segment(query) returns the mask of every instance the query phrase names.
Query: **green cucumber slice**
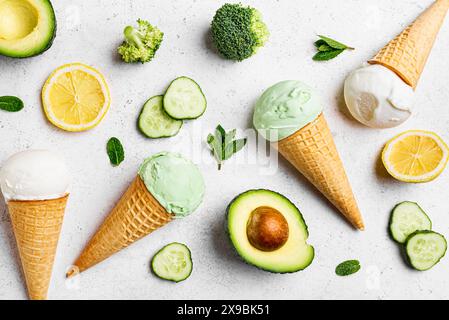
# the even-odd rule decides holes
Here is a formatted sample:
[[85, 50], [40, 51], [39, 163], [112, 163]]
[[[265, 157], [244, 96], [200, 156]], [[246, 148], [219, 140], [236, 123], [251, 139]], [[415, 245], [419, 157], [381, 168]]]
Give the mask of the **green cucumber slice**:
[[164, 111], [163, 106], [163, 96], [156, 96], [149, 99], [145, 104], [142, 109], [138, 122], [138, 126], [141, 132], [148, 137], [153, 139], [171, 137], [176, 135], [180, 130], [184, 122], [172, 118]]
[[151, 264], [152, 270], [156, 276], [162, 279], [177, 282], [185, 281], [191, 274], [193, 267], [190, 250], [186, 245], [179, 243], [171, 243], [160, 250], [153, 258]]
[[406, 253], [411, 266], [418, 271], [426, 271], [430, 269], [440, 262], [440, 260], [444, 257], [447, 250], [447, 243], [445, 237], [435, 232], [429, 231], [418, 231], [409, 236], [406, 242]]
[[174, 119], [185, 120], [196, 119], [203, 115], [207, 107], [207, 101], [199, 85], [192, 79], [185, 77], [180, 77], [172, 81], [165, 94], [163, 101], [163, 106], [168, 115]]
[[405, 243], [408, 237], [413, 233], [417, 231], [432, 230], [432, 223], [430, 219], [427, 215], [421, 208], [418, 204], [411, 202], [402, 202], [393, 209], [390, 221], [390, 232], [392, 236], [395, 241], [401, 244]]

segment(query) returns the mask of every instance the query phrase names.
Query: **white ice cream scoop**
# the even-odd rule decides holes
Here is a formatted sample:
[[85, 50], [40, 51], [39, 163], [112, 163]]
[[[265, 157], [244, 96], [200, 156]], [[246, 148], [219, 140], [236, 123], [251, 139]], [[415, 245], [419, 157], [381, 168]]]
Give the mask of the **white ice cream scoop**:
[[0, 170], [0, 187], [6, 201], [13, 200], [48, 200], [60, 198], [68, 194], [71, 180], [68, 169], [63, 160], [60, 156], [49, 151], [43, 150], [30, 150], [15, 154], [8, 159]]
[[344, 93], [347, 106], [352, 115], [361, 123], [374, 128], [390, 128], [398, 126], [406, 121], [412, 114], [412, 110], [414, 102], [414, 91], [411, 86], [407, 85], [396, 73], [381, 65], [369, 65], [358, 69], [351, 73], [345, 82]]

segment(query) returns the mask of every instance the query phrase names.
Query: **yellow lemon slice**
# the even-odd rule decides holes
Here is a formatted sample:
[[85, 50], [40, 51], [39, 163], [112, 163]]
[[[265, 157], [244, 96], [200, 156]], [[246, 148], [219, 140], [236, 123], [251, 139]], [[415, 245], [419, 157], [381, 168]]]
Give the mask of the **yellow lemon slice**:
[[103, 76], [100, 72], [93, 68], [80, 63], [74, 63], [61, 66], [53, 72], [47, 80], [42, 91], [42, 99], [44, 111], [49, 121], [56, 126], [64, 130], [76, 132], [89, 130], [99, 124], [107, 112], [110, 106], [110, 93], [106, 82]]
[[449, 151], [448, 147], [442, 139], [436, 134], [432, 132], [422, 131], [407, 131], [397, 136], [387, 143], [382, 155], [382, 160], [385, 167], [392, 176], [400, 181], [414, 183], [422, 183], [431, 181], [437, 178], [444, 170], [449, 160]]

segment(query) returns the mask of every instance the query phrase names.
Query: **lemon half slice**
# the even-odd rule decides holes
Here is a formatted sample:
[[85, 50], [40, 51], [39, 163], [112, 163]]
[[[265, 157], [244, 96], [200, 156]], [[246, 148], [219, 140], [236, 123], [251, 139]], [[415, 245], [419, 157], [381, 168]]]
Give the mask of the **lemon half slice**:
[[382, 160], [385, 167], [392, 176], [400, 181], [414, 183], [422, 183], [431, 181], [435, 179], [444, 171], [449, 159], [449, 151], [448, 147], [442, 139], [436, 134], [432, 132], [415, 130], [405, 132], [395, 137], [387, 143], [382, 155]]
[[110, 106], [110, 93], [106, 82], [102, 74], [95, 69], [86, 65], [79, 63], [74, 63], [61, 66], [53, 72], [47, 80], [42, 91], [42, 99], [44, 111], [49, 121], [56, 126], [64, 130], [76, 132], [88, 130], [99, 124], [107, 112]]

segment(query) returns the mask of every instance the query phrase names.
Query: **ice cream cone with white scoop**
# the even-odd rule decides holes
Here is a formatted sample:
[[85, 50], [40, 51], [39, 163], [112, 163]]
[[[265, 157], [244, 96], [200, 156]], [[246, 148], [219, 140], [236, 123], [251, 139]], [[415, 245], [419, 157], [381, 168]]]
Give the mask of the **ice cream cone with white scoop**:
[[67, 167], [61, 157], [51, 152], [43, 150], [30, 150], [15, 154], [6, 161], [0, 170], [0, 186], [8, 208], [16, 240], [30, 299], [35, 300], [46, 300], [51, 277], [53, 265], [69, 193], [69, 188], [71, 180]]
[[369, 60], [368, 64], [352, 72], [346, 80], [344, 90], [345, 100], [351, 114], [361, 123], [373, 128], [392, 128], [400, 125], [410, 118], [412, 114], [414, 101], [414, 95], [420, 78], [449, 8], [449, 0], [437, 0], [409, 26], [400, 34], [383, 48], [373, 59]]

